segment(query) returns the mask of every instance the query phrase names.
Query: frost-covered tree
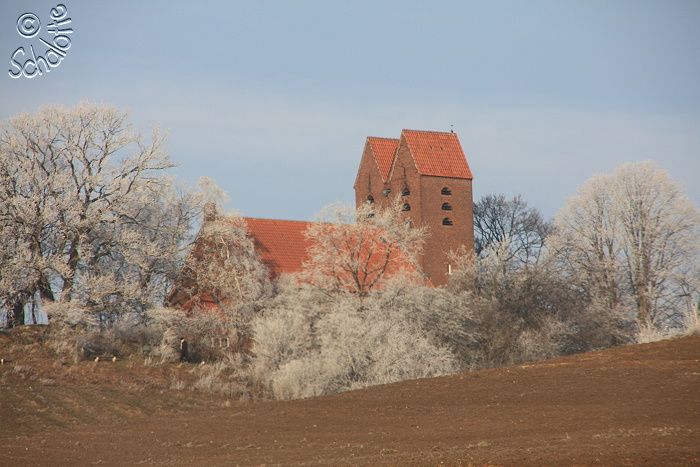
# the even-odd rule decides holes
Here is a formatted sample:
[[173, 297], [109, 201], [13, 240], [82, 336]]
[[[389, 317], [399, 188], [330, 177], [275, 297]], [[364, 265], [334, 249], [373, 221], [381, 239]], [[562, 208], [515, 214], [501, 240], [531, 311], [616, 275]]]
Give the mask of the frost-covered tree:
[[406, 379], [433, 376], [469, 367], [469, 345], [475, 341], [469, 311], [462, 299], [446, 290], [425, 287], [416, 261], [425, 233], [423, 229], [409, 227], [403, 216], [400, 204], [396, 203], [383, 211], [370, 204], [355, 208], [333, 206], [326, 209], [307, 233], [310, 243], [309, 259], [298, 277], [283, 278], [279, 284], [280, 293], [267, 303], [261, 314], [253, 319], [251, 327], [254, 342], [251, 372], [254, 380], [268, 388], [274, 397], [283, 399], [314, 396]]
[[259, 310], [263, 301], [273, 293], [273, 285], [267, 268], [258, 255], [244, 219], [236, 212], [224, 213], [223, 205], [229, 197], [213, 180], [203, 176], [199, 181], [203, 203], [203, 222], [170, 294], [166, 302], [186, 310], [189, 316], [207, 316], [217, 328], [216, 335], [228, 337], [239, 343], [247, 341], [250, 332], [248, 326], [251, 319]]
[[550, 240], [557, 257], [561, 260], [563, 269], [569, 273], [574, 282], [582, 286], [585, 293], [591, 298], [597, 297], [603, 300], [612, 310], [620, 304], [620, 282], [619, 266], [620, 250], [618, 224], [615, 219], [616, 214], [614, 210], [609, 176], [599, 176], [591, 179], [580, 187], [576, 196], [568, 200], [564, 209], [558, 214], [555, 222], [557, 232]]
[[282, 291], [252, 323], [254, 342], [251, 370], [254, 380], [267, 388], [275, 398], [286, 399], [315, 396], [408, 379], [434, 376], [459, 370], [464, 367], [460, 362], [449, 339], [462, 337], [460, 331], [448, 326], [461, 321], [456, 317], [452, 319], [446, 316], [457, 312], [449, 306], [450, 301], [441, 299], [412, 301], [404, 294], [410, 291], [413, 298], [418, 298], [426, 289], [411, 278], [396, 276], [364, 297], [352, 292], [340, 292], [330, 295], [315, 287], [291, 282], [282, 287]]
[[193, 223], [201, 208], [201, 201], [197, 196], [179, 189], [164, 172], [173, 165], [162, 150], [163, 138], [155, 131], [149, 140], [138, 134], [128, 122], [127, 114], [112, 107], [81, 104], [73, 108], [47, 107], [34, 114], [23, 114], [3, 122], [0, 127], [0, 236], [8, 246], [0, 255], [0, 288], [9, 302], [38, 290], [44, 300], [79, 301], [95, 311], [115, 310], [123, 306], [139, 308], [162, 300], [169, 283], [180, 265]]
[[556, 217], [556, 233], [551, 243], [569, 274], [589, 295], [603, 297], [610, 308], [620, 305], [634, 308], [641, 326], [668, 325], [690, 310], [696, 302], [700, 288], [700, 215], [698, 210], [666, 172], [649, 162], [624, 164], [612, 174], [596, 176], [585, 183]]
[[252, 302], [270, 294], [272, 290], [269, 272], [256, 252], [253, 239], [249, 235], [245, 221], [240, 215], [234, 213], [226, 214], [217, 214], [221, 208], [209, 202], [205, 207], [205, 219], [198, 234], [176, 287], [179, 302], [190, 301], [186, 308], [204, 307], [206, 303], [212, 304], [220, 311], [231, 310], [242, 304]]
[[399, 271], [418, 273], [420, 269], [417, 259], [424, 243], [425, 229], [410, 226], [405, 218], [399, 199], [383, 210], [368, 202], [356, 209], [349, 206], [335, 205], [325, 208], [318, 217], [318, 221], [309, 228], [306, 235], [310, 242], [307, 261], [304, 267], [304, 280], [327, 292], [351, 291], [361, 296], [365, 296]]

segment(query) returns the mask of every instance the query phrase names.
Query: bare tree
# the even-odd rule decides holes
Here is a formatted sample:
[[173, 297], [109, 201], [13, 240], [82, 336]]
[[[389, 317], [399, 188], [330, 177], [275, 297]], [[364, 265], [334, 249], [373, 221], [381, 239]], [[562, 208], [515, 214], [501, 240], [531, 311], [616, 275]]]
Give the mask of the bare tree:
[[480, 256], [493, 245], [508, 245], [504, 252], [508, 255], [507, 262], [513, 259], [521, 266], [538, 260], [543, 249], [546, 237], [551, 233], [551, 224], [543, 219], [542, 215], [536, 208], [528, 207], [527, 203], [518, 195], [509, 200], [502, 194], [483, 196], [474, 206], [475, 252]]
[[625, 164], [612, 174], [594, 177], [583, 185], [576, 196], [572, 197], [556, 219], [557, 233], [553, 243], [560, 258], [575, 279], [592, 294], [602, 293], [610, 304], [629, 303], [636, 311], [640, 325], [662, 325], [687, 313], [697, 299], [700, 284], [698, 280], [700, 264], [700, 213], [668, 174], [649, 162]]

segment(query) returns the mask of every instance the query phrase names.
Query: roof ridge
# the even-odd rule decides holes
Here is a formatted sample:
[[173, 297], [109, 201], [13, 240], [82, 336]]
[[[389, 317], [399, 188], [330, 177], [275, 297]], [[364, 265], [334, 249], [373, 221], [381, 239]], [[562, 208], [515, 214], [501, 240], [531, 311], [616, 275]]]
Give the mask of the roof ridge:
[[266, 218], [256, 217], [244, 216], [240, 216], [244, 219], [259, 220], [263, 220], [281, 222], [286, 222], [307, 223], [313, 223], [313, 221], [307, 220], [282, 219]]
[[367, 136], [367, 139], [380, 139], [394, 141], [398, 141], [399, 139], [400, 138], [396, 138], [377, 136]]
[[410, 132], [425, 133], [446, 134], [451, 134], [455, 135], [457, 134], [453, 131], [448, 131], [430, 130], [426, 130], [406, 129], [402, 129], [402, 132], [406, 131]]

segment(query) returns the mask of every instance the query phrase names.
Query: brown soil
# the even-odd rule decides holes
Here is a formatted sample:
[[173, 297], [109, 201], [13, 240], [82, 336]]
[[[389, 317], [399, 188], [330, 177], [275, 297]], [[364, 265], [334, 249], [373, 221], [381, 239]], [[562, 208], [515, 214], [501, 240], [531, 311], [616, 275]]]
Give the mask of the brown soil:
[[138, 361], [63, 364], [48, 358], [36, 344], [21, 343], [17, 336], [0, 336], [0, 357], [7, 354], [12, 361], [0, 367], [0, 465], [132, 464], [225, 465], [296, 464], [325, 465], [384, 464], [398, 465], [535, 464], [677, 465], [700, 464], [700, 336], [607, 350], [532, 364], [394, 384], [320, 398], [283, 402], [243, 402], [186, 390], [170, 390], [174, 378], [186, 382], [192, 371], [187, 365], [146, 366]]

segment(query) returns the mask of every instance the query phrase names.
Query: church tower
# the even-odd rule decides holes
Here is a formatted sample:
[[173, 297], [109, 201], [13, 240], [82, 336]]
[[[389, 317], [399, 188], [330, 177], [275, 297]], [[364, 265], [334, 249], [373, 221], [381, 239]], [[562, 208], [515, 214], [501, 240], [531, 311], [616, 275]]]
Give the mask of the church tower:
[[420, 263], [424, 272], [434, 285], [445, 285], [452, 268], [447, 254], [464, 246], [471, 252], [474, 247], [472, 182], [473, 177], [457, 135], [452, 132], [420, 131], [403, 129], [399, 139], [371, 137], [367, 138], [354, 187], [357, 206], [369, 201], [385, 207], [396, 195], [401, 197], [405, 213], [413, 226], [427, 226], [427, 237]]

